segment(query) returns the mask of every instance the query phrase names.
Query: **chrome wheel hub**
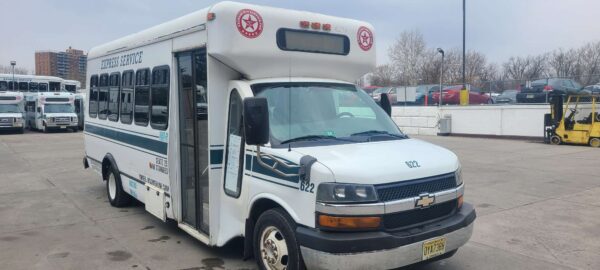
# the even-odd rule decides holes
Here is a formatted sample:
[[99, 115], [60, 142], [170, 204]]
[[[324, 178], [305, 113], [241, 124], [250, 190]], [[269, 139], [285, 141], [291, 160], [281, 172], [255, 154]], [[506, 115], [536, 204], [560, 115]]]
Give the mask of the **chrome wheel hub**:
[[116, 181], [114, 176], [111, 172], [109, 175], [108, 184], [108, 189], [109, 195], [111, 200], [114, 200], [116, 196]]
[[263, 263], [268, 269], [275, 270], [283, 270], [287, 269], [288, 261], [289, 258], [287, 246], [285, 239], [279, 230], [273, 226], [269, 226], [261, 233], [260, 243], [261, 259]]

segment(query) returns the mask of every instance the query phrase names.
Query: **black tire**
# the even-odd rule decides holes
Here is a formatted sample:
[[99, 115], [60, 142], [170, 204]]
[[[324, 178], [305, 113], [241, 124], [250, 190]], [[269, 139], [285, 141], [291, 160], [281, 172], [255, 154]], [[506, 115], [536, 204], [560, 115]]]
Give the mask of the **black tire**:
[[253, 242], [254, 256], [260, 269], [272, 269], [265, 266], [265, 260], [262, 253], [261, 246], [261, 239], [264, 233], [269, 229], [275, 228], [278, 231], [274, 234], [276, 238], [278, 233], [280, 233], [279, 237], [283, 237], [283, 243], [285, 243], [287, 248], [287, 255], [279, 256], [280, 254], [275, 255], [278, 263], [285, 263], [287, 270], [303, 270], [305, 267], [296, 238], [295, 233], [296, 224], [283, 209], [277, 208], [266, 210], [260, 217], [259, 217], [255, 225], [253, 236]]
[[553, 145], [560, 145], [562, 143], [562, 139], [558, 136], [556, 135], [552, 135], [550, 139], [550, 143]]
[[[118, 207], [118, 208], [127, 206], [131, 203], [131, 199], [130, 195], [123, 190], [119, 172], [112, 165], [108, 170], [105, 181], [106, 181], [106, 186], [107, 196], [110, 203], [113, 207]], [[114, 179], [114, 187], [112, 187], [113, 183], [111, 183]], [[115, 195], [111, 195], [112, 192]], [[113, 177], [113, 179], [110, 178]]]

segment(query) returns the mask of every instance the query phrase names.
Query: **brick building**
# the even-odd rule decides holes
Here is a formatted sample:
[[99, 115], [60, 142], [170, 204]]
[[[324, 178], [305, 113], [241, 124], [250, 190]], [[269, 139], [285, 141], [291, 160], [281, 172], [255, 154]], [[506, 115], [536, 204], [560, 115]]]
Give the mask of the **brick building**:
[[38, 75], [55, 76], [70, 80], [76, 80], [81, 82], [81, 87], [85, 88], [87, 57], [82, 50], [72, 49], [70, 46], [66, 51], [62, 52], [52, 51], [39, 51], [35, 52], [35, 74]]

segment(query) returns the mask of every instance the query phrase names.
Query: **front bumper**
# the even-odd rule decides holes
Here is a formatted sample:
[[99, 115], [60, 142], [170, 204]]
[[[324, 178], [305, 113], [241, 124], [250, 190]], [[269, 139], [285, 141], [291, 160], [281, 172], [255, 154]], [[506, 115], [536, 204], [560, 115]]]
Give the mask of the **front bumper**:
[[297, 237], [305, 263], [308, 269], [388, 269], [401, 267], [422, 261], [422, 246], [425, 241], [442, 236], [446, 237], [446, 253], [456, 250], [463, 245], [470, 239], [473, 229], [473, 224], [476, 214], [472, 205], [465, 203], [457, 213], [445, 219], [419, 227], [395, 232], [378, 232], [340, 233], [324, 232], [304, 227], [298, 227], [296, 231]]

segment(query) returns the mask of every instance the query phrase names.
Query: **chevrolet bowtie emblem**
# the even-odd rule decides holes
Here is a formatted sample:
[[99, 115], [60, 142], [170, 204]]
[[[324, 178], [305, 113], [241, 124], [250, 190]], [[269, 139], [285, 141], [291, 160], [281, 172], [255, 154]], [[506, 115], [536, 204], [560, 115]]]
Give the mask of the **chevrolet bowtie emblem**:
[[416, 199], [415, 207], [420, 208], [426, 208], [433, 204], [435, 201], [435, 196], [428, 193], [423, 193], [425, 194], [420, 194], [417, 200]]

